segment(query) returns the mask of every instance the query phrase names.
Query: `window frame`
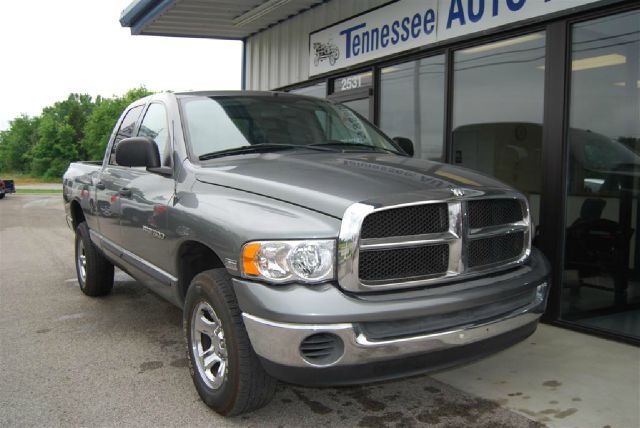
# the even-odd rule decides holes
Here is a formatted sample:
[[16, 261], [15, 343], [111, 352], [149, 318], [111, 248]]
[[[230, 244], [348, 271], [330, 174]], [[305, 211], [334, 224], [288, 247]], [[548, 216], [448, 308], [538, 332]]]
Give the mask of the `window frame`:
[[141, 108], [140, 114], [134, 123], [132, 134], [137, 134], [138, 128], [140, 124], [140, 119], [144, 111], [145, 103], [136, 103], [129, 105], [125, 111], [120, 117], [115, 127], [109, 142], [105, 151], [103, 162], [103, 167], [121, 167], [121, 166], [111, 162], [111, 158], [114, 148], [116, 140], [120, 132], [121, 127], [125, 119], [130, 112], [137, 108]]
[[[162, 106], [164, 110], [165, 116], [165, 121], [167, 128], [168, 139], [167, 143], [167, 147], [169, 151], [170, 157], [169, 155], [170, 165], [161, 165], [161, 167], [173, 168], [173, 155], [174, 151], [173, 138], [173, 133], [170, 124], [169, 115], [167, 105], [163, 101], [159, 100], [150, 100], [144, 107], [143, 112], [140, 116], [139, 121], [135, 129], [135, 135], [138, 136], [143, 122], [148, 112], [152, 105], [157, 104]], [[162, 153], [159, 153], [161, 162], [162, 164]]]

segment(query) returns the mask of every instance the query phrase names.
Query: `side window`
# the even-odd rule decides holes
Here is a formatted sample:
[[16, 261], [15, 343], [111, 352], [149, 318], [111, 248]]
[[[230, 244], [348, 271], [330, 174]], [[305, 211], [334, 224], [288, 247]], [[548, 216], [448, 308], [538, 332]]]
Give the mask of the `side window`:
[[162, 104], [154, 103], [149, 106], [138, 132], [138, 136], [148, 137], [154, 141], [158, 147], [162, 166], [171, 166], [171, 154], [169, 140], [169, 135], [165, 108]]
[[122, 121], [115, 138], [111, 149], [109, 161], [109, 165], [117, 165], [115, 158], [115, 154], [116, 148], [118, 144], [122, 139], [127, 138], [132, 136], [135, 125], [142, 111], [143, 106], [138, 106], [129, 110], [126, 114]]

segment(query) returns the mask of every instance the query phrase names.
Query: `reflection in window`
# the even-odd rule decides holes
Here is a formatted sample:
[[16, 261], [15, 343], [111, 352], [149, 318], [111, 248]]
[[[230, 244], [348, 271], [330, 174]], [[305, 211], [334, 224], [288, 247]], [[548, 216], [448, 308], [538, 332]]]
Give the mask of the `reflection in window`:
[[162, 167], [163, 166], [171, 166], [171, 159], [168, 127], [166, 113], [164, 106], [158, 103], [154, 103], [149, 106], [138, 131], [138, 136], [143, 136], [149, 138], [155, 142], [158, 147]]
[[539, 197], [541, 189], [542, 166], [541, 161], [544, 80], [545, 32], [539, 32], [466, 49], [455, 52], [454, 63], [453, 140], [453, 163], [488, 173], [528, 195], [534, 221], [539, 221]]
[[640, 251], [638, 244], [640, 194], [640, 12], [635, 11], [574, 25], [572, 32], [570, 127], [568, 134], [569, 154], [567, 185], [564, 282], [563, 286], [562, 317], [585, 326], [606, 330], [629, 336], [640, 337]]
[[192, 154], [196, 158], [209, 153], [259, 144], [272, 144], [300, 146], [315, 145], [338, 146], [332, 149], [328, 147], [324, 150], [338, 150], [345, 145], [362, 146], [366, 151], [369, 146], [388, 151], [395, 151], [393, 144], [376, 129], [367, 122], [362, 120], [348, 108], [321, 100], [288, 96], [273, 97], [265, 96], [223, 96], [217, 97], [189, 96], [181, 99], [183, 119], [187, 133], [187, 141]]
[[197, 156], [210, 152], [224, 150], [243, 146], [247, 146], [251, 144], [245, 136], [249, 130], [249, 122], [241, 117], [233, 118], [229, 117], [223, 107], [214, 99], [202, 97], [202, 98], [187, 99], [183, 104], [183, 110], [186, 120], [188, 134], [192, 152]]
[[438, 56], [396, 65], [382, 69], [381, 74], [380, 127], [389, 135], [393, 137], [399, 136], [409, 138], [414, 142], [415, 157], [439, 161], [443, 160], [444, 130], [444, 94], [445, 78], [444, 55]]
[[370, 108], [370, 98], [362, 98], [358, 99], [342, 102], [342, 104], [348, 107], [356, 112], [365, 118], [371, 121]]

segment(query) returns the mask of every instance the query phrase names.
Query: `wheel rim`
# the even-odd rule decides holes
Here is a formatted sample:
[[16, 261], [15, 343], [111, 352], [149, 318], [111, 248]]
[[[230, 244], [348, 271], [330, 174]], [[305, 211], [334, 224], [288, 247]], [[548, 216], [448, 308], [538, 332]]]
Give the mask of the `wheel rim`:
[[81, 288], [85, 282], [86, 278], [86, 274], [87, 262], [86, 254], [84, 244], [82, 239], [79, 239], [77, 246], [77, 265]]
[[201, 378], [210, 389], [217, 389], [221, 387], [227, 374], [228, 357], [222, 325], [217, 315], [209, 303], [202, 301], [197, 305], [192, 314], [191, 325], [191, 343], [192, 351], [198, 372]]

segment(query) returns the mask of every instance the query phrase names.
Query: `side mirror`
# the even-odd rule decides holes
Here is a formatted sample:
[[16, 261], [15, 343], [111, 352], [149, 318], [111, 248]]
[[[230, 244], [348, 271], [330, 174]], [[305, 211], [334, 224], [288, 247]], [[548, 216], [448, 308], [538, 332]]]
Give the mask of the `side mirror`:
[[401, 137], [394, 137], [393, 140], [408, 156], [413, 157], [414, 155], [414, 148], [413, 143], [409, 138]]
[[121, 166], [134, 167], [159, 168], [161, 165], [159, 151], [156, 143], [147, 137], [132, 137], [121, 140], [116, 147], [116, 163]]

